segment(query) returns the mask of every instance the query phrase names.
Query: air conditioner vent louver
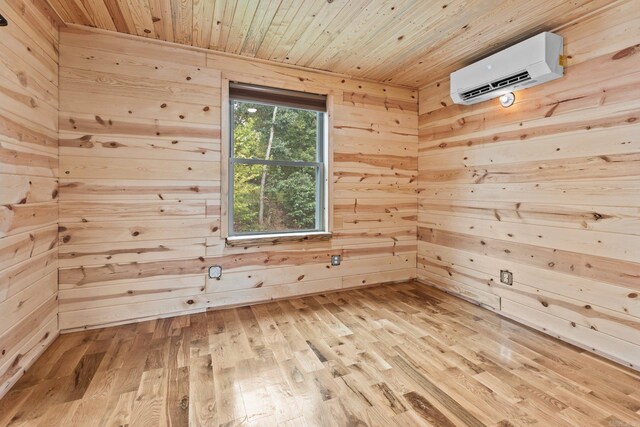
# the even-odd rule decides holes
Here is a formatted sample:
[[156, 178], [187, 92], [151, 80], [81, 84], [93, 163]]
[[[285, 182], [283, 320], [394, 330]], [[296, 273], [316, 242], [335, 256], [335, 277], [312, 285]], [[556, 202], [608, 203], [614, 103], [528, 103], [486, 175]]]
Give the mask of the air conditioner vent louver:
[[530, 76], [528, 72], [524, 70], [524, 72], [490, 83], [496, 89], [509, 85], [519, 82], [530, 80]]
[[463, 100], [469, 100], [477, 97], [483, 94], [491, 92], [506, 86], [512, 85], [521, 82], [530, 80], [531, 78], [528, 71], [523, 71], [515, 74], [511, 76], [494, 81], [489, 84], [464, 92], [460, 95]]
[[476, 97], [480, 95], [491, 91], [492, 89], [491, 85], [484, 85], [482, 86], [474, 89], [470, 91], [465, 92], [461, 94], [461, 97], [466, 100], [467, 99], [471, 99]]

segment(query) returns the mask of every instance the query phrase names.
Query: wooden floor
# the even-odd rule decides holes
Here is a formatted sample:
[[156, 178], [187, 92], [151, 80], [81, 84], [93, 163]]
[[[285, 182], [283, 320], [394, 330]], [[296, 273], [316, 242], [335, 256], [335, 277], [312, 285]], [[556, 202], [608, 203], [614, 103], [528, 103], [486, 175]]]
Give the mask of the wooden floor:
[[207, 425], [363, 426], [367, 425], [506, 426], [640, 426], [640, 374], [622, 367], [504, 319], [491, 312], [414, 282], [349, 291], [65, 335], [61, 335], [0, 403], [0, 425], [124, 426]]

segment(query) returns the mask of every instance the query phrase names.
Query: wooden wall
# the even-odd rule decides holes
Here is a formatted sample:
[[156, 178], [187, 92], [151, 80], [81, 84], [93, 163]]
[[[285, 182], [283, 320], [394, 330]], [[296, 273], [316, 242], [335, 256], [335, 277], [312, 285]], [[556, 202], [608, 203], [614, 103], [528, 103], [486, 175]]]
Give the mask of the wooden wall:
[[58, 198], [58, 26], [36, 3], [25, 0], [1, 0], [0, 11], [9, 21], [8, 27], [0, 27], [0, 325], [0, 398], [58, 334], [57, 317], [57, 244]]
[[[422, 281], [461, 296], [548, 333], [640, 368], [640, 21], [637, 0], [624, 1], [558, 30], [565, 38], [565, 52], [570, 62], [563, 79], [516, 93], [516, 105], [504, 110], [495, 100], [468, 107], [451, 105], [447, 77], [420, 89], [419, 141], [419, 210], [418, 277]], [[514, 272], [514, 286], [502, 285], [498, 279], [501, 268]]]
[[[92, 29], [71, 26], [61, 31], [60, 106], [60, 328], [65, 330], [121, 323], [291, 296], [415, 277], [417, 202], [417, 91], [283, 66]], [[223, 78], [331, 95], [331, 141], [333, 156], [331, 181], [333, 237], [330, 241], [285, 243], [255, 247], [225, 247], [221, 232], [221, 106]], [[220, 263], [225, 270], [222, 281], [205, 279], [207, 266]], [[344, 263], [338, 267], [330, 267], [330, 254], [342, 254]]]

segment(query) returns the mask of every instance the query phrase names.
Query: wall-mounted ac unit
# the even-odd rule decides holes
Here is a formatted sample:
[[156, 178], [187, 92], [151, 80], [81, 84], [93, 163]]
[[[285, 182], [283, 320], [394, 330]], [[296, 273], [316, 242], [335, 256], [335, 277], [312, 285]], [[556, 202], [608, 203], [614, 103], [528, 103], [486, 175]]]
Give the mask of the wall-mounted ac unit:
[[477, 62], [452, 73], [450, 77], [450, 95], [455, 104], [469, 105], [499, 97], [509, 92], [530, 87], [562, 77], [563, 69], [561, 62], [563, 51], [563, 37], [549, 32], [543, 32]]

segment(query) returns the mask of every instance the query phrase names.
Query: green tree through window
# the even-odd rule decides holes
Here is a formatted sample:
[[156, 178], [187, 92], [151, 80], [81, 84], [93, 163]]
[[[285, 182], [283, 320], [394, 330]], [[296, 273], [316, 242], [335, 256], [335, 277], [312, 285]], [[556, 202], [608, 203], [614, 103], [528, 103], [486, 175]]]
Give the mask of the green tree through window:
[[292, 232], [305, 230], [316, 231], [322, 229], [321, 213], [323, 202], [322, 194], [324, 171], [322, 147], [324, 112], [232, 99], [232, 134], [230, 170], [232, 174], [232, 234], [242, 234]]

